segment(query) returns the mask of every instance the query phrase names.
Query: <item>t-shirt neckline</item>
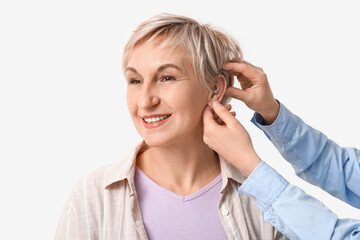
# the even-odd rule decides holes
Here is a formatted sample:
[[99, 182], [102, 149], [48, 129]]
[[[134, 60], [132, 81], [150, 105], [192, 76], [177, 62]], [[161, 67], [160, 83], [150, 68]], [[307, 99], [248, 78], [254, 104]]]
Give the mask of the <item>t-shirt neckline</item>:
[[136, 170], [135, 173], [137, 174], [153, 187], [160, 192], [168, 196], [182, 201], [185, 202], [193, 200], [199, 197], [207, 192], [217, 185], [218, 183], [222, 181], [221, 174], [218, 176], [205, 186], [193, 193], [188, 195], [183, 195], [175, 193], [161, 186], [155, 182], [144, 173], [136, 166]]

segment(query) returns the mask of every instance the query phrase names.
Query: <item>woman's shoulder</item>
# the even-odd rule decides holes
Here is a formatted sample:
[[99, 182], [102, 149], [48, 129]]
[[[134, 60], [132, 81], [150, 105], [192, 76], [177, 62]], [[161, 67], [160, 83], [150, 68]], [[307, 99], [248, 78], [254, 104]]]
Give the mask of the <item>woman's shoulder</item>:
[[101, 197], [105, 189], [114, 182], [121, 181], [128, 177], [131, 173], [135, 171], [135, 159], [137, 146], [136, 148], [132, 149], [119, 160], [105, 165], [98, 168], [81, 177], [77, 181], [74, 185], [71, 193], [71, 197], [76, 199], [87, 197], [87, 196], [96, 197], [96, 196]]
[[104, 179], [106, 175], [106, 171], [115, 163], [111, 163], [93, 170], [89, 173], [81, 177], [77, 180], [73, 186], [70, 196], [70, 199], [72, 199], [76, 202], [87, 197], [85, 196], [88, 195], [88, 197], [90, 193], [92, 197], [96, 196], [93, 194], [97, 193], [99, 193], [95, 195], [101, 195], [101, 190], [103, 189], [104, 183]]

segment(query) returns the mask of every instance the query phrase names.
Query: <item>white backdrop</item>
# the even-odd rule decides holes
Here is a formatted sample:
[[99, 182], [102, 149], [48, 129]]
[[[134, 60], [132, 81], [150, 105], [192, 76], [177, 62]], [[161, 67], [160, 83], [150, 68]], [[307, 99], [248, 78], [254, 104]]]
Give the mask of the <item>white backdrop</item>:
[[[0, 2], [0, 176], [1, 192], [0, 216], [2, 225], [1, 235], [3, 239], [52, 239], [54, 234], [61, 211], [74, 183], [82, 176], [99, 167], [118, 160], [140, 139], [127, 112], [125, 97], [126, 85], [121, 70], [121, 58], [123, 46], [138, 24], [155, 14], [163, 12], [182, 14], [196, 19], [203, 23], [211, 23], [231, 34], [240, 42], [246, 60], [263, 68], [267, 74], [275, 96], [295, 113], [302, 117], [306, 122], [322, 131], [342, 146], [351, 146], [359, 148], [359, 97], [360, 15], [357, 1], [202, 1], [187, 0], [177, 1], [67, 1], [22, 1], [10, 0]], [[239, 119], [250, 132], [256, 149], [260, 156], [289, 180], [322, 201], [341, 217], [360, 218], [360, 210], [351, 207], [297, 178], [294, 172], [265, 137], [250, 121], [252, 114], [242, 103], [232, 101]]]

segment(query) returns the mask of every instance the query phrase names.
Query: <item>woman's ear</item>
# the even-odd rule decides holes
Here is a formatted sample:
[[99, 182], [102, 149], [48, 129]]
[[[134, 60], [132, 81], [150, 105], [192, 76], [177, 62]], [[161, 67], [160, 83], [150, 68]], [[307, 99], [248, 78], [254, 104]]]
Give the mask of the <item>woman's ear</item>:
[[212, 101], [215, 100], [219, 102], [221, 102], [223, 98], [227, 88], [227, 82], [226, 77], [224, 74], [220, 74], [217, 80], [212, 84], [211, 89], [212, 90], [210, 99], [209, 103], [208, 103], [211, 108], [212, 106]]

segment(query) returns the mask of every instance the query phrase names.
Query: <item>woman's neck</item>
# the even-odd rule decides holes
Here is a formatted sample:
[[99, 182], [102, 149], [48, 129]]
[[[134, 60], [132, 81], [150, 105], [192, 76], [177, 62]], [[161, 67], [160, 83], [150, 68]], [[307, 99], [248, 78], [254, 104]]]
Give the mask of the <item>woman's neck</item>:
[[161, 186], [175, 193], [183, 195], [188, 195], [193, 193], [205, 186], [220, 174], [220, 164], [216, 153], [205, 144], [202, 139], [192, 140], [194, 141], [189, 140], [183, 143], [164, 147], [151, 147], [138, 155], [136, 165], [150, 178]]

